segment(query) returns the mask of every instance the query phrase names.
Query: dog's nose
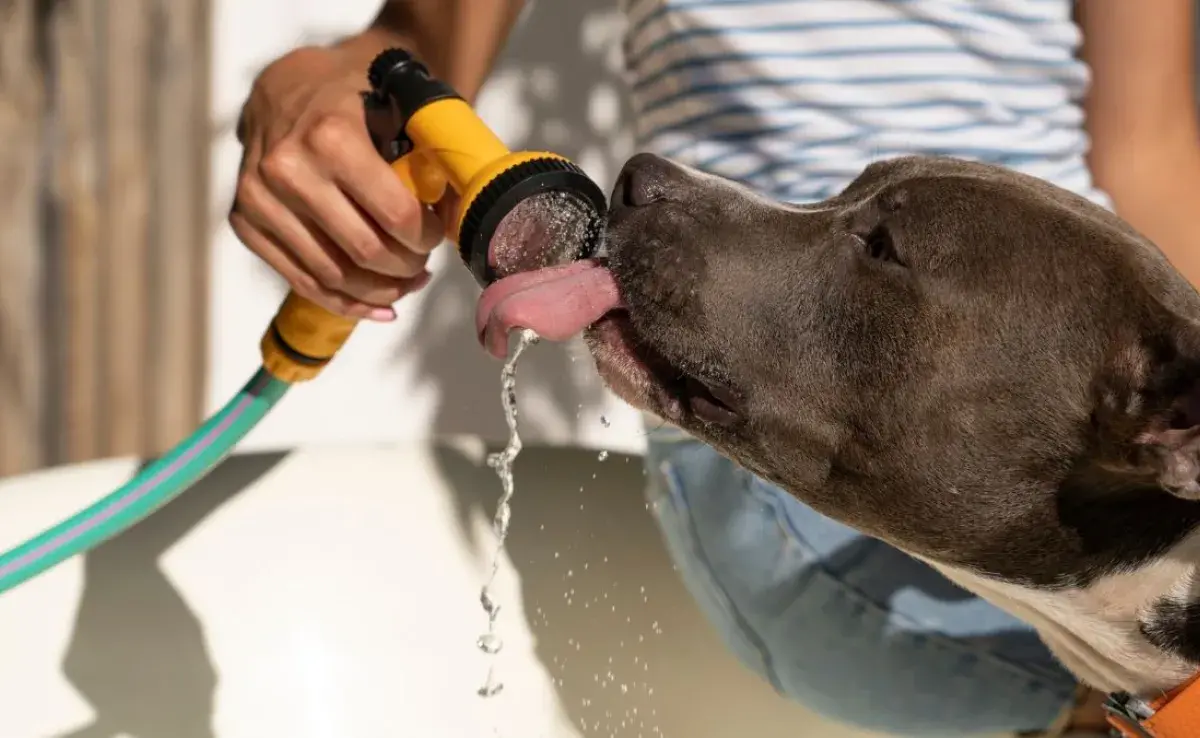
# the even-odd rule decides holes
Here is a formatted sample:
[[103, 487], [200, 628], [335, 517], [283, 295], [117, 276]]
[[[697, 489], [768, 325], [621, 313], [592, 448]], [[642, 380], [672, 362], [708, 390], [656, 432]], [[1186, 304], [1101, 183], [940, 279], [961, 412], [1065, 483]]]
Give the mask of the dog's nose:
[[614, 205], [630, 207], [642, 207], [658, 201], [669, 199], [670, 190], [677, 170], [671, 163], [661, 157], [645, 152], [632, 157], [627, 161], [618, 177], [611, 199]]

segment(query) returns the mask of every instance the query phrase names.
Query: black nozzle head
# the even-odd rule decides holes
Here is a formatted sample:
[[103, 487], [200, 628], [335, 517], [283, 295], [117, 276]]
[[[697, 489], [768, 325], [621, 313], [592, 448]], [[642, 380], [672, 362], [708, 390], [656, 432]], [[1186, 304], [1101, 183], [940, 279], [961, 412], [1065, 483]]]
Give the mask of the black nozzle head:
[[[574, 163], [557, 157], [543, 157], [516, 164], [494, 178], [469, 205], [460, 227], [458, 242], [462, 258], [480, 284], [484, 286], [511, 273], [594, 256], [601, 241], [608, 200], [601, 188]], [[529, 234], [522, 226], [538, 226], [537, 240], [550, 239], [553, 243], [530, 243], [522, 241]], [[514, 223], [512, 219], [506, 220], [510, 214], [517, 218], [536, 218], [542, 223]]]
[[445, 99], [462, 99], [451, 86], [431, 76], [427, 67], [406, 50], [398, 48], [391, 48], [378, 54], [370, 66], [367, 75], [371, 88], [370, 96], [374, 99], [375, 104], [390, 108], [397, 114], [401, 131], [412, 115], [425, 106], [435, 101]]
[[411, 64], [417, 64], [428, 77], [428, 70], [414, 58], [412, 54], [401, 48], [390, 48], [380, 53], [373, 61], [369, 67], [367, 77], [372, 90], [380, 90], [387, 76], [396, 68]]

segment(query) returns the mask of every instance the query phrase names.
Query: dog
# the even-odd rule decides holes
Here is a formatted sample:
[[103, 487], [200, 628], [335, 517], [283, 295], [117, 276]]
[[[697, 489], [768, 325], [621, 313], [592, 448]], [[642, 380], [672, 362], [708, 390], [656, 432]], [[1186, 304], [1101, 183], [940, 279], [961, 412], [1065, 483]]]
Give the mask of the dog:
[[1094, 689], [1157, 697], [1200, 671], [1200, 296], [1151, 243], [1108, 210], [1046, 182], [995, 166], [946, 158], [906, 157], [872, 164], [837, 196], [805, 207], [774, 202], [735, 183], [641, 153], [626, 162], [613, 191], [607, 231], [607, 270], [621, 297], [585, 334], [600, 376], [624, 401], [677, 425], [823, 514], [878, 538], [936, 567], [951, 580], [1032, 624], [1063, 665]]

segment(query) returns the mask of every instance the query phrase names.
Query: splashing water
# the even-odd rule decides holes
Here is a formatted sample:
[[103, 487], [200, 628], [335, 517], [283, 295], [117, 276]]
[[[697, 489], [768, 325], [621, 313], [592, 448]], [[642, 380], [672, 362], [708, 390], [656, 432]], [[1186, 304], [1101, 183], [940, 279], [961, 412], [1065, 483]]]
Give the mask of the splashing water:
[[572, 193], [559, 191], [548, 191], [524, 199], [505, 215], [496, 229], [489, 244], [490, 259], [498, 276], [503, 277], [518, 272], [566, 263], [589, 254], [603, 239], [602, 219], [593, 206]]
[[[510, 502], [514, 492], [512, 463], [523, 448], [518, 429], [518, 413], [516, 405], [516, 366], [523, 352], [540, 339], [532, 330], [521, 330], [517, 343], [501, 372], [502, 402], [509, 431], [509, 441], [502, 451], [489, 456], [487, 462], [496, 472], [501, 481], [502, 493], [493, 522], [493, 528], [497, 537], [497, 547], [494, 553], [489, 576], [480, 593], [480, 602], [488, 620], [487, 631], [476, 640], [477, 647], [487, 655], [494, 657], [503, 649], [503, 640], [496, 632], [496, 620], [501, 608], [491, 596], [491, 589], [498, 571], [508, 533], [511, 514]], [[494, 663], [489, 667], [485, 683], [478, 690], [479, 696], [488, 697], [496, 695], [503, 689], [503, 683], [496, 680]]]

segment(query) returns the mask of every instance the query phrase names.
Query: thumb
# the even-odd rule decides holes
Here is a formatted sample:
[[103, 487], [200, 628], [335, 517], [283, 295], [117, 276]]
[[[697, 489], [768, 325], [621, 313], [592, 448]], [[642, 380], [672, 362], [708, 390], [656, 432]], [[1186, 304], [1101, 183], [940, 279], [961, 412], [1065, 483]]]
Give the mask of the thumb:
[[457, 243], [458, 235], [458, 224], [460, 216], [459, 210], [461, 205], [461, 199], [457, 193], [448, 188], [446, 193], [440, 201], [435, 205], [434, 210], [443, 224], [446, 237], [453, 242]]

